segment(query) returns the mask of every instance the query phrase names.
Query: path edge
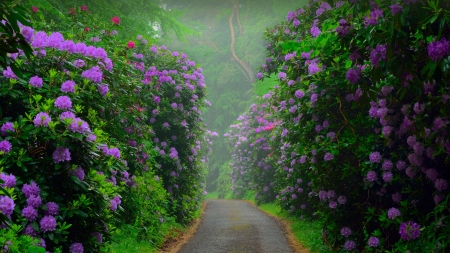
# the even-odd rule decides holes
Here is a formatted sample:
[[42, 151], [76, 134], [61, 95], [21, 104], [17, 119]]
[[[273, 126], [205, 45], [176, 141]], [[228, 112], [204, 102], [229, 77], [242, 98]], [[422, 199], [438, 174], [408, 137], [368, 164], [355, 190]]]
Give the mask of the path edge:
[[280, 226], [288, 241], [288, 243], [290, 247], [294, 253], [310, 253], [310, 252], [305, 246], [300, 243], [293, 233], [291, 228], [292, 222], [284, 218], [278, 217], [274, 215], [263, 210], [253, 202], [248, 200], [240, 200], [250, 204], [267, 215], [275, 219]]
[[193, 236], [197, 230], [202, 219], [204, 212], [205, 209], [207, 205], [207, 201], [205, 200], [202, 204], [202, 208], [199, 217], [195, 219], [189, 224], [188, 229], [187, 229], [174, 238], [171, 239], [174, 240], [173, 245], [159, 249], [157, 252], [160, 253], [176, 253], [181, 249], [183, 245], [189, 241]]

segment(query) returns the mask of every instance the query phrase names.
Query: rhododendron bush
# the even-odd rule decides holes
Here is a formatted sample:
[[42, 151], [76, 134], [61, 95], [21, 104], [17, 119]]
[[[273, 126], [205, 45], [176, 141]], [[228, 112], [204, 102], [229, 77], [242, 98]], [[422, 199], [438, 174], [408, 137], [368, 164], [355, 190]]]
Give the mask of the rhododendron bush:
[[[110, 23], [99, 23], [86, 30], [93, 17], [82, 8], [72, 10], [67, 22], [72, 25], [70, 30], [54, 31], [42, 20], [30, 23], [34, 28], [18, 23], [23, 39], [32, 47], [33, 54], [26, 57], [23, 50], [10, 51], [0, 74], [0, 175], [3, 192], [0, 198], [0, 210], [5, 219], [3, 232], [17, 225], [17, 232], [39, 239], [37, 245], [49, 251], [92, 252], [101, 250], [122, 223], [137, 223], [142, 228], [140, 239], [150, 238], [156, 245], [162, 223], [175, 217], [180, 224], [190, 221], [204, 194], [204, 166], [201, 160], [208, 151], [209, 140], [201, 144], [205, 130], [199, 111], [204, 104], [205, 86], [201, 70], [183, 54], [169, 51], [163, 47], [151, 46], [139, 35], [135, 41], [120, 41], [115, 36], [121, 28], [119, 18], [114, 16]], [[6, 26], [17, 19], [7, 19], [2, 23]], [[13, 69], [7, 64], [15, 61]], [[4, 247], [7, 242], [0, 241]]]
[[[278, 165], [273, 179], [278, 203], [283, 207], [302, 216], [320, 220], [323, 225], [322, 240], [335, 250], [359, 252], [408, 252], [444, 252], [449, 250], [449, 172], [447, 168], [450, 156], [450, 140], [447, 134], [450, 110], [448, 85], [450, 52], [448, 1], [311, 1], [307, 7], [289, 12], [286, 21], [266, 31], [267, 46], [267, 58], [257, 78], [276, 74], [280, 84], [275, 87], [262, 113], [274, 115], [277, 124], [268, 138], [272, 156]], [[249, 125], [239, 138], [249, 138], [258, 127]], [[246, 178], [246, 185], [254, 185], [260, 178], [256, 175]], [[258, 117], [250, 114], [246, 121], [255, 121]], [[235, 150], [239, 151], [238, 141], [234, 139]], [[256, 148], [246, 151], [256, 152]]]

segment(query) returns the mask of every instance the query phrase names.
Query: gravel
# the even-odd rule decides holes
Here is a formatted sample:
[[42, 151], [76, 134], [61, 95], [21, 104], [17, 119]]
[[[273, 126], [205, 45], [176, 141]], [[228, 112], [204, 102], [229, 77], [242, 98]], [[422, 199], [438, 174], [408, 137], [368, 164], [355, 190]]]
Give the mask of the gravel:
[[293, 252], [289, 245], [288, 241], [279, 223], [273, 218], [264, 213], [254, 206], [244, 201], [234, 200], [207, 200], [207, 204], [201, 221], [197, 230], [191, 239], [183, 245], [179, 253], [194, 253], [198, 252], [219, 253], [225, 252], [230, 253], [252, 252], [259, 253], [291, 253]]

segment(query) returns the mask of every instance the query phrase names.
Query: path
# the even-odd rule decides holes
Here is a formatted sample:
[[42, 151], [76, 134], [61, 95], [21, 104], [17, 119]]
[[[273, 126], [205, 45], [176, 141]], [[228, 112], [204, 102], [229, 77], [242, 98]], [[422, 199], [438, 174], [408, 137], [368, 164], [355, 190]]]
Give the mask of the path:
[[201, 221], [197, 230], [191, 239], [184, 245], [178, 253], [279, 253], [292, 253], [286, 237], [282, 231], [278, 222], [254, 206], [244, 201], [234, 200], [207, 200], [207, 204]]

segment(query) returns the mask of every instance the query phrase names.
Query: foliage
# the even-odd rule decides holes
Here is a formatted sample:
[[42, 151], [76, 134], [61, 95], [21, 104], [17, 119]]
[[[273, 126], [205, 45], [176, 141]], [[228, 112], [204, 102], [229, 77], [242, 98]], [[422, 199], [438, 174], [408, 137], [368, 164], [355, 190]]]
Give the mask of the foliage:
[[[8, 53], [8, 60], [18, 65], [21, 75], [10, 66], [1, 69], [0, 86], [0, 162], [2, 186], [11, 197], [2, 196], [1, 214], [10, 219], [7, 225], [41, 240], [39, 245], [51, 251], [90, 252], [100, 251], [116, 232], [118, 226], [126, 224], [139, 225], [136, 240], [153, 241], [154, 245], [160, 245], [163, 239], [161, 235], [175, 222], [186, 223], [194, 217], [204, 194], [204, 166], [201, 160], [208, 151], [209, 140], [201, 147], [204, 131], [200, 117], [206, 89], [201, 71], [185, 55], [154, 46], [149, 51], [142, 36], [137, 36], [137, 45], [132, 41], [125, 42], [115, 36], [121, 28], [119, 18], [115, 17], [109, 22], [101, 22], [87, 12], [87, 7], [82, 7], [76, 16], [70, 14], [59, 33], [39, 13], [39, 9], [32, 7], [31, 23], [35, 29], [19, 24], [22, 36], [34, 51], [30, 58], [25, 58], [25, 52]], [[178, 168], [176, 175], [169, 174], [169, 167]], [[95, 23], [88, 30], [80, 21], [86, 24]], [[163, 142], [151, 143], [158, 136]], [[170, 148], [171, 155], [161, 152]], [[27, 237], [19, 237], [25, 243]]]
[[[311, 1], [308, 7], [289, 12], [286, 21], [266, 31], [268, 57], [262, 67], [265, 76], [278, 75], [279, 83], [266, 98], [270, 104], [263, 113], [275, 115], [280, 122], [272, 132], [269, 144], [278, 165], [274, 179], [280, 207], [321, 221], [323, 228], [322, 236], [325, 243], [336, 250], [362, 252], [423, 252], [440, 252], [449, 250], [448, 231], [445, 225], [449, 217], [448, 206], [449, 196], [447, 163], [449, 158], [448, 119], [449, 106], [447, 85], [450, 48], [448, 3], [436, 1], [375, 2], [361, 1], [342, 2], [334, 1]], [[242, 160], [252, 160], [258, 150], [254, 149], [236, 151]], [[251, 186], [261, 178], [251, 177], [246, 180]], [[251, 136], [256, 128], [246, 129], [244, 137]], [[251, 157], [243, 152], [253, 152]], [[253, 166], [247, 171], [258, 170]], [[236, 145], [238, 140], [233, 140], [232, 145]]]

